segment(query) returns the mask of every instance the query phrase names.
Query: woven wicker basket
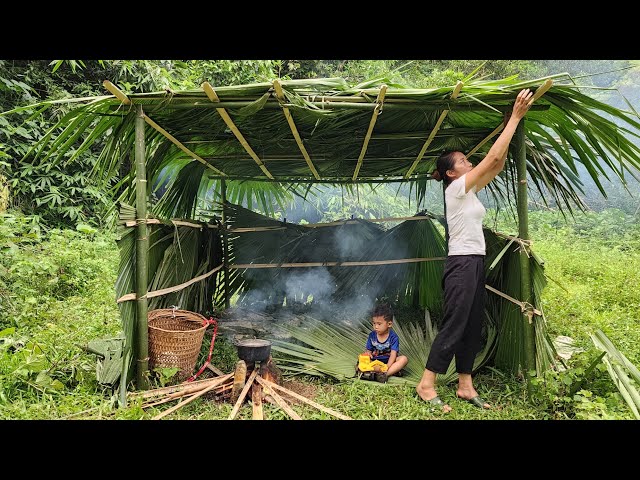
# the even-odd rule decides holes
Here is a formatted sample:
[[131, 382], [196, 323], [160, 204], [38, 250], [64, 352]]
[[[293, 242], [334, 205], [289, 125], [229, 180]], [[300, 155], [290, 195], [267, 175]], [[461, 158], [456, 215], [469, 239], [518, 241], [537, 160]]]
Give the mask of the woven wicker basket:
[[163, 309], [158, 309], [148, 312], [149, 348], [149, 368], [166, 367], [177, 367], [179, 370], [176, 376], [178, 380], [183, 380], [192, 375], [201, 347], [207, 324], [206, 318], [197, 313], [185, 310]]

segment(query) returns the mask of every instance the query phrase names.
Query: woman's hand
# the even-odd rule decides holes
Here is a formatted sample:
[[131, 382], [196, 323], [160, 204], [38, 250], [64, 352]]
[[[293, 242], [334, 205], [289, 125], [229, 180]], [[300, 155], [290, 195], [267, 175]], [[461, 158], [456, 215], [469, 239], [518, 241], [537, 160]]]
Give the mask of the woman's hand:
[[523, 118], [529, 109], [531, 105], [531, 100], [533, 96], [533, 92], [529, 89], [522, 89], [519, 93], [514, 103], [513, 112], [512, 110], [511, 118], [515, 118], [519, 121]]

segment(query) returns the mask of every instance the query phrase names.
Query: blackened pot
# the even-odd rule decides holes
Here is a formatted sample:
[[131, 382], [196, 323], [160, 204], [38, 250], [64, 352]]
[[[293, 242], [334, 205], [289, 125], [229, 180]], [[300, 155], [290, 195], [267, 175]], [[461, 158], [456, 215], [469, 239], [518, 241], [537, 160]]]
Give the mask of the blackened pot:
[[235, 345], [237, 349], [238, 357], [248, 363], [259, 362], [265, 361], [269, 358], [271, 349], [271, 342], [261, 339], [245, 339], [237, 342]]

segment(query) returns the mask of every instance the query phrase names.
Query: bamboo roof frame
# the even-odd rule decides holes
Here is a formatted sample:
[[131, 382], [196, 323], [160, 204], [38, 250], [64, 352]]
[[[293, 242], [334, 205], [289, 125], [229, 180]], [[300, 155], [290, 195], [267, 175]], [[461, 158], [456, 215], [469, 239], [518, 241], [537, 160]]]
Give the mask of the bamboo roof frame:
[[[217, 111], [241, 144], [257, 164], [266, 176], [270, 179], [274, 178], [272, 174], [268, 170], [262, 161], [248, 143], [229, 115], [224, 108], [216, 108]], [[219, 102], [219, 99], [212, 86], [207, 82], [203, 82], [202, 87], [212, 102]]]
[[[143, 117], [146, 123], [166, 137], [183, 151], [210, 169], [222, 176], [226, 176], [225, 173], [211, 165], [198, 155], [189, 149], [177, 139], [160, 126], [145, 114], [143, 112]], [[111, 82], [106, 79], [103, 83], [106, 89], [113, 93], [117, 98], [121, 100], [124, 105], [131, 105], [132, 103], [130, 99], [119, 89]]]
[[[294, 121], [288, 107], [282, 105], [283, 112], [291, 129], [293, 135], [306, 161], [316, 180], [321, 179], [301, 139]], [[281, 86], [278, 80], [274, 80], [273, 83], [277, 98], [284, 102], [284, 94]]]
[[[307, 165], [310, 175], [304, 175], [299, 169], [291, 175], [283, 176], [282, 167], [275, 168], [281, 161], [287, 164], [299, 157], [291, 156], [286, 159], [280, 155], [271, 153], [262, 145], [263, 153], [259, 156], [226, 109], [248, 108], [256, 103], [258, 92], [250, 99], [241, 95], [226, 95], [232, 87], [220, 87], [225, 94], [222, 98], [207, 81], [201, 84], [203, 96], [198, 91], [178, 92], [172, 91], [170, 97], [160, 100], [157, 93], [132, 94], [127, 96], [107, 79], [103, 82], [105, 87], [121, 104], [128, 105], [140, 102], [144, 105], [151, 103], [154, 112], [160, 108], [167, 112], [191, 109], [195, 112], [202, 108], [215, 108], [226, 125], [240, 143], [244, 152], [250, 156], [262, 171], [263, 175], [239, 175], [228, 171], [223, 165], [229, 162], [242, 162], [242, 155], [214, 155], [199, 153], [204, 149], [217, 148], [226, 139], [210, 140], [204, 138], [178, 140], [175, 135], [144, 113], [144, 121], [190, 157], [195, 159], [217, 175], [209, 175], [209, 179], [243, 180], [292, 183], [324, 183], [335, 184], [378, 183], [431, 180], [431, 173], [416, 172], [416, 168], [425, 157], [430, 158], [430, 165], [438, 155], [427, 151], [434, 141], [445, 142], [456, 136], [451, 133], [458, 127], [442, 128], [445, 118], [452, 112], [505, 112], [511, 108], [508, 104], [476, 102], [468, 100], [469, 95], [460, 99], [459, 95], [464, 86], [463, 82], [458, 82], [445, 100], [434, 99], [424, 102], [412, 96], [423, 91], [407, 89], [407, 93], [393, 89], [390, 97], [386, 84], [381, 84], [380, 88], [367, 88], [344, 95], [315, 95], [296, 90], [294, 97], [285, 97], [284, 88], [290, 91], [300, 82], [276, 80], [270, 83], [268, 98], [261, 100], [260, 109], [266, 111], [273, 108], [282, 110], [297, 147]], [[330, 171], [321, 175], [306, 146], [307, 140], [294, 120], [291, 109], [301, 106], [292, 102], [291, 98], [298, 98], [313, 111], [326, 111], [373, 110], [357, 159], [343, 158], [344, 169], [352, 160], [355, 164], [351, 178]], [[374, 128], [383, 109], [393, 112], [408, 111], [439, 111], [438, 119], [414, 160], [406, 169], [402, 163], [410, 157], [393, 155], [388, 158], [390, 167], [396, 171], [373, 176], [371, 171], [361, 175], [364, 157], [369, 155], [371, 141], [394, 140], [404, 142], [417, 140], [422, 134], [410, 132], [389, 133], [381, 131], [374, 135]], [[473, 155], [501, 130], [500, 126], [495, 129], [471, 150], [467, 156]], [[547, 103], [531, 106], [531, 111], [541, 112], [551, 108]], [[324, 153], [320, 152], [318, 157], [323, 162], [333, 161]], [[384, 160], [377, 151], [372, 157], [378, 162]], [[377, 95], [375, 101], [370, 98], [373, 93]], [[116, 111], [120, 110], [119, 105], [113, 105]], [[550, 87], [550, 79], [544, 85]], [[359, 137], [355, 131], [352, 138]], [[325, 142], [330, 148], [331, 142]], [[203, 102], [205, 96], [209, 101]], [[273, 168], [280, 171], [274, 173]]]
[[[416, 159], [409, 169], [405, 175], [405, 178], [409, 178], [416, 167], [420, 161], [423, 157], [428, 147], [431, 143], [435, 137], [443, 122], [450, 110], [445, 109], [441, 114], [432, 130], [420, 151]], [[457, 98], [463, 86], [463, 82], [458, 81], [454, 90], [452, 93], [451, 98], [453, 100]]]
[[387, 85], [382, 85], [379, 91], [374, 109], [369, 125], [367, 133], [363, 142], [362, 148], [357, 163], [352, 179], [352, 181], [355, 181], [357, 177], [367, 150], [368, 144], [378, 117], [382, 112], [383, 103], [387, 88]]

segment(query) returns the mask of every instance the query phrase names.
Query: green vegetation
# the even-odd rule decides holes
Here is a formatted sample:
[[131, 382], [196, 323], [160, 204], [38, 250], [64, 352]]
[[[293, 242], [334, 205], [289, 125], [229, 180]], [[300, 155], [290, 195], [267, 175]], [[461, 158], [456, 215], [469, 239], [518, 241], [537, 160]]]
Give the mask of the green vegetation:
[[[635, 218], [616, 210], [602, 212], [576, 216], [575, 221], [566, 223], [562, 216], [549, 212], [531, 212], [531, 229], [535, 249], [546, 261], [546, 271], [551, 279], [543, 295], [543, 306], [551, 336], [564, 335], [572, 337], [583, 351], [573, 355], [566, 371], [552, 372], [540, 380], [532, 398], [528, 398], [523, 380], [506, 374], [492, 367], [481, 369], [476, 381], [480, 394], [491, 400], [497, 409], [484, 412], [455, 398], [455, 384], [441, 387], [441, 396], [455, 408], [447, 417], [417, 399], [413, 388], [399, 384], [380, 385], [374, 382], [335, 381], [329, 378], [294, 377], [313, 393], [315, 401], [355, 418], [370, 419], [520, 419], [571, 418], [634, 419], [601, 360], [592, 369], [588, 368], [601, 354], [588, 336], [599, 328], [634, 365], [640, 364], [640, 293], [635, 287], [640, 279], [640, 226]], [[119, 410], [111, 391], [98, 386], [95, 377], [96, 357], [80, 347], [96, 337], [114, 335], [121, 329], [113, 294], [118, 258], [113, 234], [54, 230], [38, 235], [30, 230], [30, 218], [10, 213], [0, 217], [0, 304], [4, 313], [0, 325], [0, 419], [98, 418], [129, 419], [151, 418], [162, 409], [144, 411], [134, 404]], [[219, 419], [229, 415], [232, 405], [199, 399], [168, 418]], [[224, 371], [230, 371], [237, 359], [233, 345], [222, 336], [216, 338], [212, 362]], [[295, 407], [304, 418], [330, 418], [314, 409]], [[286, 418], [272, 405], [265, 405], [266, 419]], [[210, 342], [208, 334], [204, 339], [198, 366], [205, 360]], [[509, 233], [511, 223], [503, 218], [498, 222], [501, 231]], [[250, 418], [249, 408], [240, 411], [239, 418]]]

